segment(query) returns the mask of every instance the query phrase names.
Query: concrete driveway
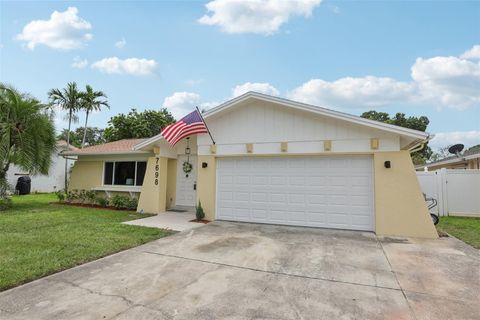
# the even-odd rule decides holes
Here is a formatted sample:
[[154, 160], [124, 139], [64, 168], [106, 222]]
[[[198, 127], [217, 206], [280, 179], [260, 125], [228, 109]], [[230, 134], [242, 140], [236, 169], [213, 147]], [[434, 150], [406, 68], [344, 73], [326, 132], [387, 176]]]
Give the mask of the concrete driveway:
[[478, 319], [480, 315], [480, 256], [478, 251], [453, 238], [444, 238], [433, 241], [413, 239], [380, 239], [371, 233], [221, 222], [215, 222], [206, 226], [190, 230], [50, 276], [0, 294], [0, 319]]

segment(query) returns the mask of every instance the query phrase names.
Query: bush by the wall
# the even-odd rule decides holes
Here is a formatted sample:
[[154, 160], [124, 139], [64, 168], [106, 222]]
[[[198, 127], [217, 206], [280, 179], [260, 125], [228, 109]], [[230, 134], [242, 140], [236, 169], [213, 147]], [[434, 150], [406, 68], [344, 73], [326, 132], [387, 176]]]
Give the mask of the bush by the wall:
[[120, 195], [114, 195], [110, 200], [111, 205], [116, 208], [119, 209], [123, 209], [128, 208], [128, 204], [130, 200], [130, 198], [126, 196]]
[[59, 202], [63, 202], [65, 199], [65, 195], [66, 197], [64, 190], [58, 190], [60, 191], [56, 191], [55, 194]]
[[88, 202], [93, 205], [94, 203], [95, 205], [96, 195], [96, 191], [92, 190], [89, 190], [85, 192], [85, 197]]
[[82, 203], [85, 203], [87, 200], [86, 190], [79, 190], [77, 194], [77, 196], [78, 200]]
[[95, 201], [99, 206], [103, 207], [107, 207], [109, 203], [109, 200], [107, 198], [101, 197], [100, 196], [95, 198]]
[[79, 196], [78, 195], [78, 190], [70, 190], [72, 191], [68, 191], [66, 197], [67, 202], [72, 202], [76, 200], [78, 200]]
[[204, 219], [205, 218], [205, 214], [203, 209], [201, 205], [201, 204], [200, 200], [199, 203], [197, 207], [196, 208], [196, 217], [197, 221], [200, 221]]
[[132, 210], [136, 210], [138, 205], [138, 201], [137, 198], [130, 198], [127, 205], [127, 209]]

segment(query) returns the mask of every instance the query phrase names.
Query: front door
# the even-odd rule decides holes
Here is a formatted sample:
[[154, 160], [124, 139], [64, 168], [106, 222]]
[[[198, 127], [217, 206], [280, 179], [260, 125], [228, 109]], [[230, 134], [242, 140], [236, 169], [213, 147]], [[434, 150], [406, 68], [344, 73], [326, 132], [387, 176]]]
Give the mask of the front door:
[[192, 166], [192, 170], [188, 174], [183, 171], [184, 164], [187, 160], [187, 155], [179, 155], [177, 162], [177, 173], [176, 196], [176, 205], [181, 206], [196, 206], [196, 190], [197, 168], [197, 156], [190, 155], [189, 162]]

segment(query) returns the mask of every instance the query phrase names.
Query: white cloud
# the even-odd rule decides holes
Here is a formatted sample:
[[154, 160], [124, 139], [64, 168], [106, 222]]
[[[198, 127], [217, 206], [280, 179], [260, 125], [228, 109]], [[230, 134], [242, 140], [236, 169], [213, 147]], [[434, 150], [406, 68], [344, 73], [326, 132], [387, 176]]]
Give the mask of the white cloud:
[[394, 104], [410, 104], [435, 106], [439, 108], [444, 107], [460, 110], [480, 106], [480, 62], [476, 63], [462, 58], [450, 56], [439, 56], [426, 59], [419, 57], [411, 67], [411, 80], [406, 82], [391, 78], [370, 76], [362, 77], [346, 77], [331, 81], [316, 79], [309, 80], [287, 94], [288, 98], [308, 103], [333, 107], [379, 107]]
[[117, 57], [110, 57], [94, 62], [91, 66], [92, 68], [100, 70], [102, 72], [110, 74], [125, 74], [142, 76], [149, 75], [153, 74], [158, 67], [158, 63], [154, 60], [143, 59], [135, 58], [130, 58], [122, 60]]
[[33, 50], [38, 44], [57, 49], [75, 49], [83, 46], [86, 41], [92, 39], [93, 35], [86, 31], [92, 28], [91, 24], [78, 16], [78, 9], [75, 7], [69, 7], [66, 11], [62, 12], [54, 11], [51, 15], [49, 20], [35, 20], [25, 25], [22, 32], [16, 36], [17, 40], [25, 41], [27, 48]]
[[429, 142], [429, 146], [433, 149], [437, 149], [456, 144], [460, 143], [465, 145], [465, 149], [466, 149], [474, 145], [480, 144], [480, 131], [471, 131], [444, 132], [436, 133], [434, 138]]
[[231, 33], [250, 33], [268, 35], [275, 33], [281, 26], [288, 21], [291, 16], [300, 16], [307, 17], [311, 16], [313, 9], [319, 5], [322, 0], [291, 0], [287, 1], [269, 0], [213, 0], [205, 5], [209, 13], [201, 17], [198, 21], [202, 24], [219, 26], [224, 32]]
[[288, 97], [291, 99], [321, 106], [340, 107], [379, 107], [398, 102], [402, 102], [409, 99], [409, 98], [415, 90], [411, 83], [399, 82], [392, 78], [368, 76], [361, 78], [345, 77], [332, 82], [319, 79], [313, 79], [305, 83], [288, 93]]
[[171, 95], [165, 98], [163, 103], [163, 107], [167, 108], [172, 114], [176, 119], [180, 119], [184, 116], [193, 111], [195, 107], [200, 105], [201, 100], [200, 95], [195, 93], [189, 92], [176, 92]]
[[79, 57], [75, 57], [72, 64], [70, 65], [74, 68], [82, 69], [88, 66], [88, 60], [86, 59], [82, 59]]
[[256, 83], [246, 82], [246, 83], [239, 85], [235, 86], [232, 90], [232, 96], [235, 97], [243, 94], [249, 91], [253, 91], [257, 92], [271, 95], [278, 96], [280, 93], [277, 89], [268, 83]]
[[463, 53], [460, 57], [463, 59], [469, 59], [471, 60], [476, 59], [480, 59], [480, 45], [474, 45], [472, 48]]
[[439, 56], [428, 59], [418, 58], [412, 68], [411, 75], [413, 80], [418, 86], [420, 94], [419, 99], [422, 103], [424, 101], [441, 106], [445, 106], [457, 109], [465, 109], [472, 106], [480, 105], [480, 64], [456, 57], [447, 57]]
[[125, 38], [122, 38], [122, 39], [116, 42], [115, 43], [115, 47], [120, 48], [120, 49], [125, 47], [126, 46], [126, 42]]

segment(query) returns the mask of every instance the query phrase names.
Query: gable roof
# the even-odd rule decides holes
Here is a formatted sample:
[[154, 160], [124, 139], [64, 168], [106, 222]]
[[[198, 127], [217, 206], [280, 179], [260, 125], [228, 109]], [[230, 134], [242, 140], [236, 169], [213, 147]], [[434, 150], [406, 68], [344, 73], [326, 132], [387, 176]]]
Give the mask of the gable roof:
[[[268, 102], [278, 104], [287, 107], [341, 120], [392, 133], [405, 137], [412, 141], [403, 149], [412, 149], [434, 137], [428, 133], [402, 127], [364, 118], [346, 113], [333, 110], [313, 105], [303, 103], [287, 99], [251, 91], [246, 93], [225, 102], [209, 110], [202, 114], [205, 119], [212, 117], [244, 102], [257, 100], [258, 101]], [[134, 147], [136, 151], [164, 138], [159, 134]]]
[[103, 144], [91, 146], [86, 148], [67, 151], [60, 153], [63, 155], [88, 155], [111, 154], [115, 154], [138, 153], [145, 153], [142, 151], [135, 151], [133, 147], [148, 139], [125, 139]]
[[310, 112], [321, 115], [371, 127], [385, 131], [409, 136], [420, 139], [426, 139], [429, 137], [429, 133], [402, 127], [368, 119], [346, 113], [309, 104], [299, 102], [283, 98], [268, 95], [256, 92], [250, 91], [246, 93], [230, 100], [222, 104], [207, 111], [203, 115], [205, 119], [225, 110], [239, 103], [250, 99], [254, 99], [278, 104], [296, 109]]

